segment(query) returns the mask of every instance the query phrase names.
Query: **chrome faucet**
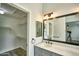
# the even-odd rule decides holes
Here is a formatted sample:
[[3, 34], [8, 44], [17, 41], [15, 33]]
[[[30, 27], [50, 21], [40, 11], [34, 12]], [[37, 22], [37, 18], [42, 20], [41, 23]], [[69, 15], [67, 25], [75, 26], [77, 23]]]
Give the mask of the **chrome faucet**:
[[51, 44], [52, 46], [52, 41], [50, 40], [46, 40], [46, 44]]

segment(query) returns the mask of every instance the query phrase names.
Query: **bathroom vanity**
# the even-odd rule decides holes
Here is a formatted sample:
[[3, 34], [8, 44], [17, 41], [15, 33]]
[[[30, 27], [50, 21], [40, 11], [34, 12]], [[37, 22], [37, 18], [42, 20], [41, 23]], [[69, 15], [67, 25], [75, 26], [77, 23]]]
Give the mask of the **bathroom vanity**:
[[34, 55], [37, 56], [79, 56], [79, 47], [74, 45], [67, 44], [56, 42], [52, 42], [52, 44], [48, 44], [44, 42], [39, 44], [38, 44], [34, 46]]
[[53, 44], [49, 43], [43, 42], [34, 46], [34, 55], [37, 56], [79, 56], [79, 29], [78, 31], [79, 27], [79, 12], [74, 12], [76, 13], [65, 14], [67, 15], [61, 15], [54, 18], [48, 19], [44, 19], [43, 22], [43, 40], [45, 41], [49, 41], [47, 42], [51, 41], [52, 43]]

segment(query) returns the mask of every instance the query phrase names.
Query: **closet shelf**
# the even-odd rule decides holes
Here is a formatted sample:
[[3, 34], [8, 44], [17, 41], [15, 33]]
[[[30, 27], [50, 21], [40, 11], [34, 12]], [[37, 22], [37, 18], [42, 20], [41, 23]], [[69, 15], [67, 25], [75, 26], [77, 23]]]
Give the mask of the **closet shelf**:
[[8, 26], [0, 26], [0, 28], [6, 29], [10, 31], [12, 33], [17, 37], [22, 39], [26, 39], [27, 38], [21, 35], [22, 34], [17, 34], [12, 27]]

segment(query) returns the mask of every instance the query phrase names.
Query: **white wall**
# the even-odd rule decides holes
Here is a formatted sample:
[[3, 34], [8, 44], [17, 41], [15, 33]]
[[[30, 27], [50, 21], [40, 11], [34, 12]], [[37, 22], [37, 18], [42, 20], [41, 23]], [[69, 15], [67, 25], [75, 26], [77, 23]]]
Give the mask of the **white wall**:
[[34, 55], [34, 46], [31, 42], [32, 38], [35, 38], [36, 39], [36, 43], [38, 43], [42, 41], [42, 37], [40, 37], [36, 38], [36, 32], [35, 21], [41, 21], [42, 23], [42, 4], [40, 3], [16, 3], [18, 4], [14, 4], [20, 7], [25, 9], [26, 10], [30, 12], [30, 18], [29, 22], [30, 20], [29, 27], [30, 25], [29, 32], [29, 51], [26, 52], [29, 52], [29, 55], [32, 56]]
[[43, 14], [50, 13], [48, 12], [53, 12], [53, 15], [54, 17], [57, 16], [70, 13], [74, 12], [79, 11], [79, 3], [44, 3], [43, 6]]

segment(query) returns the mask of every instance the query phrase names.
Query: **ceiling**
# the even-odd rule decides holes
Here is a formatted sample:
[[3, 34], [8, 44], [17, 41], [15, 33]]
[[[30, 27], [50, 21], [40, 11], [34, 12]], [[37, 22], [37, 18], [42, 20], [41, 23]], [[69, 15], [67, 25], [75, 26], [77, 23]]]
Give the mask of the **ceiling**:
[[1, 5], [0, 9], [4, 11], [6, 13], [4, 14], [9, 14], [14, 16], [17, 17], [22, 17], [20, 18], [26, 17], [26, 13], [14, 7], [9, 5], [10, 4], [2, 3], [1, 4]]

